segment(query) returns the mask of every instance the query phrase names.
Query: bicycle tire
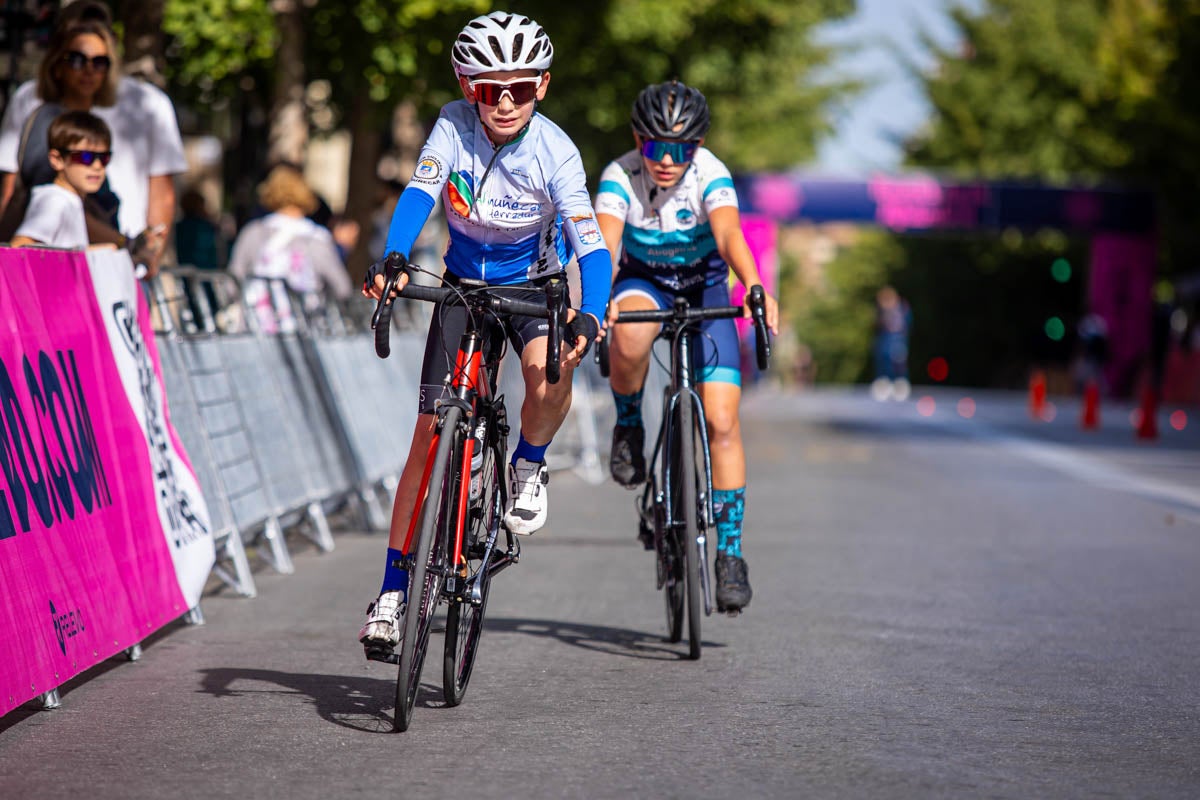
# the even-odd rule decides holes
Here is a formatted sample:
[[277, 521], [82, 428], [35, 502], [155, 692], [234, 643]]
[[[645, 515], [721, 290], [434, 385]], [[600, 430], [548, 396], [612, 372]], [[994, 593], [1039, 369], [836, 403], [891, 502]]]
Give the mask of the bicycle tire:
[[699, 527], [695, 448], [695, 439], [693, 399], [690, 393], [685, 392], [680, 396], [678, 404], [678, 447], [679, 457], [675, 477], [679, 484], [680, 508], [675, 509], [683, 524], [681, 534], [685, 565], [689, 648], [688, 657], [693, 660], [699, 659], [701, 654], [701, 622], [704, 611], [702, 603], [699, 569], [700, 557], [698, 546]]
[[444, 417], [434, 462], [430, 472], [428, 488], [422, 508], [408, 604], [404, 617], [404, 627], [397, 682], [394, 727], [395, 731], [406, 731], [410, 724], [428, 644], [430, 630], [439, 600], [447, 528], [454, 523], [450, 511], [456, 501], [454, 471], [450, 468], [453, 453], [461, 449], [458, 425], [462, 410], [451, 406]]
[[467, 564], [468, 577], [478, 575], [481, 599], [478, 607], [469, 602], [453, 602], [448, 606], [443, 659], [443, 696], [448, 706], [452, 707], [461, 704], [471, 676], [481, 638], [490, 589], [491, 580], [487, 564], [477, 554], [473, 559], [469, 551], [469, 544], [485, 541], [492, 526], [499, 528], [504, 506], [503, 476], [499, 470], [504, 459], [502, 450], [492, 447], [484, 461], [482, 513], [471, 519], [469, 529], [464, 537], [463, 551]]
[[674, 534], [668, 533], [663, 539], [662, 545], [664, 549], [663, 560], [667, 576], [663, 587], [668, 629], [667, 642], [678, 643], [682, 638], [685, 603], [685, 590], [686, 578], [684, 572], [684, 560], [679, 552], [678, 539]]

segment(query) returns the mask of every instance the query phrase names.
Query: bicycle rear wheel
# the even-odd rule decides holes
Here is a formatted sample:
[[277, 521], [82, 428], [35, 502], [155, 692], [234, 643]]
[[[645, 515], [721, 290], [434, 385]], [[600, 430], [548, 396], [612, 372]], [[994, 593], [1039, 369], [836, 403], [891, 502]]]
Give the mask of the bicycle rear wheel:
[[499, 531], [504, 505], [503, 479], [500, 469], [504, 454], [494, 447], [486, 455], [482, 472], [480, 476], [483, 494], [479, 512], [472, 512], [464, 538], [463, 553], [468, 581], [475, 580], [478, 588], [477, 598], [468, 597], [452, 600], [448, 608], [443, 661], [443, 696], [448, 706], [456, 706], [461, 703], [471, 675], [481, 637], [490, 588], [489, 558], [487, 562], [483, 559], [483, 550], [492, 531]]
[[686, 585], [689, 646], [689, 658], [695, 660], [701, 656], [701, 622], [704, 611], [702, 603], [700, 569], [698, 505], [695, 451], [695, 412], [692, 395], [686, 391], [678, 399], [678, 427], [676, 433], [679, 457], [675, 465], [674, 479], [677, 483], [679, 504], [676, 508], [677, 517], [682, 526], [678, 531], [681, 537]]
[[455, 515], [457, 474], [453, 466], [461, 461], [452, 459], [462, 448], [458, 426], [461, 410], [452, 406], [445, 415], [421, 513], [416, 550], [413, 561], [408, 605], [404, 618], [404, 627], [397, 683], [394, 730], [406, 731], [410, 724], [428, 644], [430, 629], [439, 599], [446, 558], [445, 551], [449, 531], [455, 523]]

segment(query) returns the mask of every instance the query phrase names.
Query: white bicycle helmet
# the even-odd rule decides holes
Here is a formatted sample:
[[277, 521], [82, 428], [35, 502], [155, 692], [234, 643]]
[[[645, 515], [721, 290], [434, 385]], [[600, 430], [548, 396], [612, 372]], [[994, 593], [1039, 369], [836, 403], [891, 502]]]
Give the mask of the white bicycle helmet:
[[457, 74], [469, 77], [485, 72], [530, 69], [545, 71], [550, 67], [553, 57], [553, 45], [540, 25], [523, 15], [497, 11], [473, 19], [464, 28], [452, 46], [452, 63]]

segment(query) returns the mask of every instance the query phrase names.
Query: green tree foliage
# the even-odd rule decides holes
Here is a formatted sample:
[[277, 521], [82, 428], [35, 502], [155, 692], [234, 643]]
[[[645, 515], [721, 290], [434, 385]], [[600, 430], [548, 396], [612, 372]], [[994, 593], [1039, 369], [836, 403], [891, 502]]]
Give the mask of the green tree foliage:
[[168, 79], [174, 92], [181, 93], [184, 100], [206, 105], [218, 99], [229, 99], [244, 89], [239, 85], [243, 76], [254, 69], [263, 69], [270, 65], [277, 47], [274, 19], [267, 0], [167, 0], [164, 7], [163, 29], [168, 38]]
[[1200, 84], [1200, 4], [1192, 0], [991, 0], [978, 16], [959, 9], [953, 14], [965, 41], [960, 51], [937, 51], [937, 69], [922, 77], [934, 110], [929, 126], [909, 143], [910, 163], [970, 175], [998, 178], [1028, 178], [1061, 182], [1114, 179], [1159, 190], [1168, 265], [1192, 263], [1200, 251], [1194, 220], [1197, 210], [1194, 188], [1200, 180], [1200, 106], [1195, 101]]
[[735, 4], [718, 0], [596, 0], [585, 13], [556, 1], [514, 2], [511, 7], [540, 21], [552, 37], [556, 50], [552, 89], [544, 107], [548, 115], [563, 125], [579, 145], [590, 174], [631, 144], [628, 112], [637, 93], [648, 84], [677, 78], [702, 90], [710, 101], [714, 120], [708, 143], [734, 170], [787, 169], [811, 157], [818, 135], [829, 130], [828, 104], [854, 88], [854, 84], [816, 78], [832, 59], [832, 50], [813, 41], [814, 26], [853, 12], [854, 0], [821, 0], [800, 4], [785, 0], [743, 0]]
[[[628, 145], [628, 111], [637, 92], [647, 84], [677, 77], [704, 90], [712, 102], [715, 122], [709, 143], [736, 169], [788, 168], [812, 155], [817, 135], [828, 130], [827, 104], [852, 88], [851, 84], [815, 78], [831, 59], [831, 49], [814, 43], [811, 33], [816, 24], [851, 13], [854, 0], [815, 0], [801, 5], [787, 0], [745, 0], [736, 4], [714, 0], [598, 0], [583, 9], [551, 0], [518, 0], [502, 7], [537, 18], [551, 35], [556, 47], [553, 83], [544, 111], [572, 133], [592, 171]], [[395, 102], [413, 100], [427, 118], [458, 92], [449, 64], [449, 45], [465, 20], [498, 6], [488, 0], [315, 0], [306, 11], [306, 67], [309, 80], [326, 79], [332, 84], [334, 104], [344, 109], [365, 95], [376, 108], [376, 121], [381, 124]], [[170, 81], [202, 108], [218, 99], [236, 100], [245, 90], [244, 74], [267, 75], [278, 46], [269, 0], [167, 0], [163, 28], [170, 38]]]

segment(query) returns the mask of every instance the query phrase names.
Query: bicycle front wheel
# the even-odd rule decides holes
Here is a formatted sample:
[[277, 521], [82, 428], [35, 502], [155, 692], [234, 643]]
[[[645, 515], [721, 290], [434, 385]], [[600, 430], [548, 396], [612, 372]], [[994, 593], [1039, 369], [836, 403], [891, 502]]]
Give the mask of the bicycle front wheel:
[[443, 696], [448, 706], [457, 706], [462, 702], [471, 675], [481, 637], [491, 582], [488, 562], [483, 557], [487, 540], [494, 530], [498, 535], [504, 504], [502, 475], [500, 471], [503, 454], [495, 448], [487, 453], [480, 478], [482, 495], [478, 512], [472, 511], [463, 545], [464, 563], [458, 566], [465, 569], [468, 582], [473, 582], [477, 591], [470, 596], [453, 600], [448, 607], [443, 660]]
[[689, 647], [689, 658], [695, 660], [701, 656], [701, 622], [704, 611], [701, 594], [698, 509], [695, 446], [695, 412], [692, 395], [686, 392], [679, 397], [677, 435], [679, 459], [676, 465], [675, 478], [679, 487], [679, 506], [675, 509], [681, 525], [680, 533], [685, 564]]
[[445, 563], [445, 553], [449, 530], [455, 524], [456, 482], [453, 455], [462, 451], [458, 427], [461, 410], [452, 406], [445, 415], [421, 513], [417, 543], [412, 569], [408, 603], [404, 618], [404, 627], [397, 683], [394, 730], [406, 731], [410, 724], [433, 619], [439, 599]]

